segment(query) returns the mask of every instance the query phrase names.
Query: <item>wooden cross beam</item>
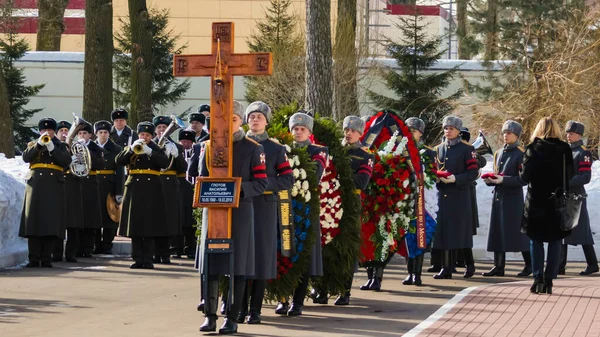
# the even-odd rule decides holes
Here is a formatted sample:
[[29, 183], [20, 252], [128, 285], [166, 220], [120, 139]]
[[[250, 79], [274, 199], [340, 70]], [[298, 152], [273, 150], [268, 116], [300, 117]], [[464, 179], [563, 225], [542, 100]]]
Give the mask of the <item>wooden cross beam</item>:
[[[233, 100], [233, 76], [247, 76], [268, 75], [272, 74], [272, 55], [267, 53], [234, 54], [234, 24], [230, 22], [217, 22], [212, 24], [212, 52], [208, 55], [174, 55], [174, 77], [211, 76], [210, 115], [210, 145], [207, 162], [209, 169], [211, 181], [232, 181], [232, 135], [237, 130], [232, 130]], [[231, 207], [237, 207], [232, 205], [229, 206], [217, 203], [209, 206], [198, 201], [199, 188], [203, 178], [199, 178], [196, 183], [194, 207], [209, 207], [208, 218], [208, 228], [207, 239], [224, 239], [231, 238]]]

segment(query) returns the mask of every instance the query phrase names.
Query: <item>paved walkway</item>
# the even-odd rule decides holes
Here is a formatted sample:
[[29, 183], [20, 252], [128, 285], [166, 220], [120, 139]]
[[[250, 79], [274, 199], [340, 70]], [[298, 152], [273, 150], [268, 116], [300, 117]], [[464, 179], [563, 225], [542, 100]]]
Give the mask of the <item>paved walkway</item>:
[[476, 287], [465, 289], [421, 324], [404, 336], [589, 336], [600, 336], [600, 277], [581, 277], [555, 280], [552, 295], [530, 293], [529, 288], [533, 281], [507, 283]]

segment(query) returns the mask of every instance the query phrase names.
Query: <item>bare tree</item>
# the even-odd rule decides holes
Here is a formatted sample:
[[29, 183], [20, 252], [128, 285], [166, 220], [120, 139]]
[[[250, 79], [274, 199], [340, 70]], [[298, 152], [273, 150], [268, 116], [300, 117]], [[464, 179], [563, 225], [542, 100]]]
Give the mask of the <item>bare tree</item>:
[[0, 120], [4, 121], [0, 125], [0, 146], [0, 153], [4, 153], [7, 158], [14, 158], [14, 151], [13, 125], [10, 107], [7, 87], [4, 74], [2, 67], [0, 67]]
[[330, 20], [331, 4], [330, 0], [306, 0], [306, 61], [305, 65], [306, 71], [306, 94], [305, 107], [318, 113], [322, 116], [333, 117], [333, 69], [331, 35], [331, 24]]
[[[38, 10], [38, 23], [36, 49], [38, 51], [60, 51], [61, 41], [61, 36], [65, 29], [64, 20], [65, 11], [69, 1], [67, 0], [37, 0]], [[85, 11], [88, 16], [93, 13]]]
[[86, 24], [85, 47], [84, 80], [83, 109], [84, 120], [85, 119], [91, 122], [109, 118], [113, 106], [112, 77], [113, 36], [112, 31], [113, 22], [112, 18], [113, 10], [111, 0], [86, 0]]
[[131, 31], [132, 45], [131, 99], [131, 112], [130, 121], [133, 126], [139, 121], [151, 120], [153, 116], [152, 101], [152, 38], [151, 21], [148, 12], [146, 0], [128, 0]]

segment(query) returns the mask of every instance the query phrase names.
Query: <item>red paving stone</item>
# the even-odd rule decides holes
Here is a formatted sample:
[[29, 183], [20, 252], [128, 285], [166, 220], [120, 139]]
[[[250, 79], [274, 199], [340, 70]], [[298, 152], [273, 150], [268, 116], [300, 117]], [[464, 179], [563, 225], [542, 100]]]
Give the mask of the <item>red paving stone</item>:
[[555, 280], [552, 295], [530, 293], [529, 288], [532, 281], [517, 282], [482, 286], [473, 289], [448, 310], [438, 319], [432, 322], [437, 313], [407, 334], [411, 336], [525, 336], [600, 336], [600, 277], [586, 277], [584, 278], [567, 278]]

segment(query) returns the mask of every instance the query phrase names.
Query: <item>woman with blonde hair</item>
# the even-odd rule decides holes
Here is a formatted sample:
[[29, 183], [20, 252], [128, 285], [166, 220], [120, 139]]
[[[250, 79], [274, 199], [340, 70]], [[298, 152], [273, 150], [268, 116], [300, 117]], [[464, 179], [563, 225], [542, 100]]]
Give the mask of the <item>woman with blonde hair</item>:
[[[559, 222], [561, 217], [557, 216], [553, 195], [562, 193], [564, 177], [566, 177], [568, 191], [568, 182], [573, 175], [573, 160], [570, 147], [567, 143], [560, 140], [561, 131], [557, 123], [551, 117], [544, 117], [538, 123], [531, 137], [531, 142], [526, 149], [520, 174], [521, 178], [528, 186], [522, 225], [522, 230], [530, 239], [530, 245], [533, 273], [535, 280], [531, 288], [531, 292], [552, 294], [552, 280], [557, 276], [561, 249], [561, 240], [570, 234], [570, 231], [563, 231]], [[544, 242], [548, 242], [548, 252], [546, 266], [544, 271]]]

